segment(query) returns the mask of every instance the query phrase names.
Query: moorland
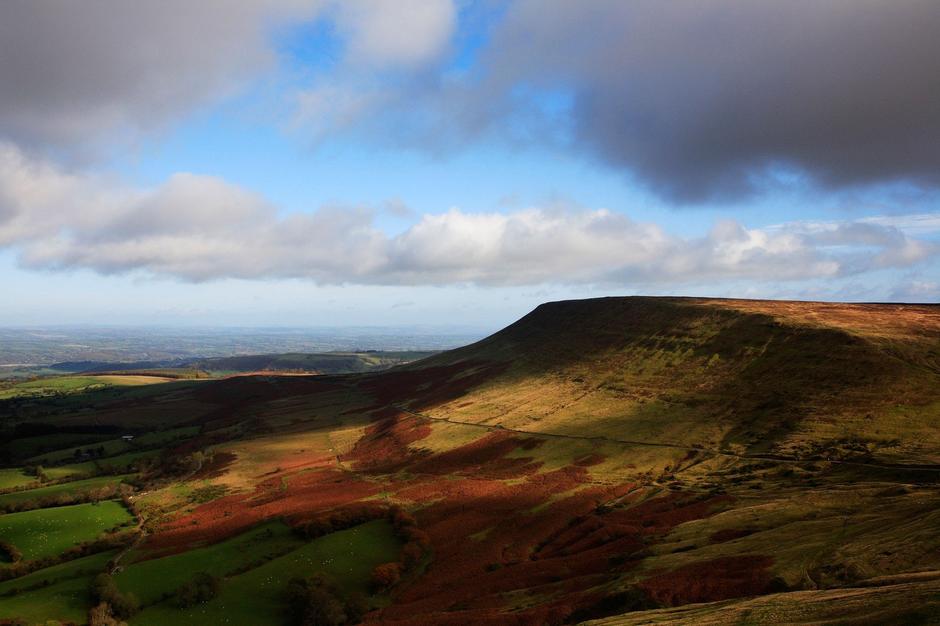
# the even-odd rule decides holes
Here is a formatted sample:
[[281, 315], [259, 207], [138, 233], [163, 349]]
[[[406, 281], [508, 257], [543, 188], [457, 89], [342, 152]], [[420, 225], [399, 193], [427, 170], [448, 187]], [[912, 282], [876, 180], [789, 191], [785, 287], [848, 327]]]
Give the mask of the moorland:
[[[149, 624], [515, 624], [940, 624], [940, 306], [862, 304], [630, 297], [548, 303], [482, 341], [382, 370], [302, 375], [263, 371], [242, 375], [166, 378], [157, 384], [79, 384], [55, 394], [11, 394], [0, 402], [0, 623]], [[96, 373], [116, 377], [156, 376], [156, 372]]]

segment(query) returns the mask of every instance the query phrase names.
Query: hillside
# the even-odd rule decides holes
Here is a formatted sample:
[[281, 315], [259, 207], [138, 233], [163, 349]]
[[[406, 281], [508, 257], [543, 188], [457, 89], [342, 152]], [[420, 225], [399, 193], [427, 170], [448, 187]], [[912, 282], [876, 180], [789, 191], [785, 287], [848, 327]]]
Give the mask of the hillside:
[[[769, 623], [776, 614], [791, 623], [820, 623], [843, 610], [852, 623], [940, 623], [936, 597], [940, 565], [940, 307], [928, 305], [860, 305], [667, 298], [609, 298], [545, 304], [505, 329], [477, 343], [385, 371], [331, 376], [252, 375], [209, 381], [193, 380], [37, 400], [4, 414], [6, 470], [0, 471], [0, 489], [17, 494], [0, 520], [0, 537], [24, 556], [42, 545], [23, 522], [39, 506], [52, 523], [86, 515], [84, 492], [123, 502], [137, 522], [75, 536], [73, 551], [0, 566], [10, 580], [0, 584], [0, 608], [26, 620], [84, 619], [91, 604], [83, 598], [96, 572], [107, 571], [118, 594], [136, 593], [141, 607], [127, 615], [130, 625], [185, 623], [292, 623], [286, 614], [289, 579], [322, 573], [348, 620], [369, 623], [410, 624], [721, 623]], [[201, 570], [217, 579], [217, 592], [196, 607], [179, 605], [179, 587]], [[30, 498], [64, 480], [71, 494]]]
[[82, 361], [57, 363], [46, 367], [55, 371], [69, 373], [97, 373], [127, 371], [174, 370], [195, 370], [222, 374], [229, 373], [271, 371], [329, 374], [360, 372], [385, 368], [423, 358], [436, 353], [432, 351], [368, 351], [360, 352], [286, 353], [247, 355], [223, 357], [178, 359], [155, 361], [110, 362], [106, 361]]
[[[936, 384], [940, 369], [940, 306], [738, 301], [674, 298], [608, 298], [545, 304], [507, 328], [478, 343], [425, 360], [406, 369], [423, 371], [422, 379], [455, 371], [454, 382], [472, 374], [481, 385], [450, 399], [434, 388], [428, 415], [529, 431], [652, 441], [730, 451], [805, 457], [869, 456], [901, 462], [939, 462], [940, 434], [934, 427], [940, 417]], [[401, 397], [404, 402], [424, 403], [420, 383]]]

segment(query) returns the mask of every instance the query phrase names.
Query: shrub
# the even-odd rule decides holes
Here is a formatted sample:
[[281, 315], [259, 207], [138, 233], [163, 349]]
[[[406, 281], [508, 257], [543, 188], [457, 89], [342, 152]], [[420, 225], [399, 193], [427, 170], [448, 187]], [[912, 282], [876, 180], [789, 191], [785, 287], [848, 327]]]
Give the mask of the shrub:
[[89, 626], [126, 626], [126, 622], [120, 621], [113, 616], [111, 607], [105, 602], [101, 602], [89, 610], [88, 622]]
[[22, 558], [22, 553], [11, 543], [4, 540], [0, 540], [0, 553], [4, 554], [8, 557], [9, 561], [14, 563], [19, 562]]
[[401, 567], [399, 563], [392, 562], [378, 565], [373, 570], [371, 580], [373, 587], [378, 591], [382, 591], [387, 589], [399, 582], [401, 575]]
[[92, 598], [97, 603], [104, 603], [110, 606], [110, 613], [119, 618], [124, 619], [132, 617], [139, 609], [139, 602], [133, 593], [122, 593], [117, 587], [111, 575], [104, 573], [94, 577], [92, 588]]
[[176, 591], [176, 604], [181, 608], [186, 608], [207, 602], [218, 595], [220, 586], [220, 582], [218, 578], [206, 572], [197, 572], [191, 580], [180, 586]]
[[368, 601], [360, 594], [353, 594], [344, 600], [336, 587], [323, 577], [316, 575], [306, 579], [296, 578], [291, 580], [288, 585], [288, 600], [291, 611], [292, 623], [301, 626], [337, 626], [360, 621], [362, 616], [369, 610]]

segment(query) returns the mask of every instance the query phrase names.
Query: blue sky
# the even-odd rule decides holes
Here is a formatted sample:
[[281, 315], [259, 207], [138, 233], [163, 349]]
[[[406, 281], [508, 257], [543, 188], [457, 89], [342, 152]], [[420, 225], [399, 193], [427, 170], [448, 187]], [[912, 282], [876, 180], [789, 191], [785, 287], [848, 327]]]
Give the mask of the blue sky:
[[[940, 296], [940, 154], [940, 104], [925, 86], [940, 69], [930, 26], [940, 24], [940, 11], [922, 3], [836, 3], [824, 8], [757, 1], [745, 8], [640, 2], [459, 2], [451, 0], [348, 2], [288, 0], [258, 4], [102, 3], [87, 11], [44, 1], [0, 8], [0, 39], [20, 53], [0, 65], [6, 96], [0, 96], [0, 283], [6, 287], [0, 325], [67, 323], [296, 326], [433, 324], [498, 328], [545, 300], [639, 293], [840, 300], [937, 301]], [[855, 24], [861, 16], [883, 24], [863, 42]], [[869, 72], [872, 53], [886, 70], [883, 81]]]

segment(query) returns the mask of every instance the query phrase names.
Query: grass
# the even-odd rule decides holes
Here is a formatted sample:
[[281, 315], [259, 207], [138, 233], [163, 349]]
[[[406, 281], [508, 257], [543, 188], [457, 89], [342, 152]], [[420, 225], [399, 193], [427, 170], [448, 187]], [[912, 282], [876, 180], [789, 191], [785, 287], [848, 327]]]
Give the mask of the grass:
[[47, 435], [21, 438], [9, 441], [3, 446], [10, 455], [12, 459], [28, 461], [32, 458], [42, 458], [42, 453], [78, 446], [85, 447], [95, 444], [109, 438], [109, 435], [77, 433], [55, 433]]
[[0, 469], [0, 489], [6, 489], [25, 486], [37, 482], [38, 479], [34, 476], [25, 474], [21, 468], [13, 468], [9, 469]]
[[133, 467], [136, 461], [159, 454], [159, 450], [142, 451], [130, 452], [116, 456], [86, 462], [50, 467], [44, 467], [45, 474], [52, 480], [92, 475], [103, 468], [112, 471], [126, 472]]
[[0, 494], [0, 507], [45, 498], [54, 498], [58, 496], [84, 493], [107, 486], [118, 484], [129, 475], [104, 476], [75, 481], [5, 494]]
[[103, 375], [99, 376], [60, 376], [13, 383], [0, 390], [0, 400], [21, 397], [38, 397], [56, 394], [70, 394], [97, 390], [117, 386], [135, 386], [166, 382], [171, 379], [151, 376], [117, 375]]
[[0, 538], [11, 543], [21, 551], [24, 560], [31, 560], [44, 557], [55, 556], [80, 543], [94, 540], [104, 532], [117, 526], [132, 521], [132, 517], [119, 501], [106, 501], [96, 504], [85, 504], [27, 511], [0, 516]]
[[[116, 551], [106, 551], [38, 570], [27, 575], [0, 583], [0, 596], [18, 589], [21, 596], [31, 595], [37, 592], [31, 589], [79, 577], [93, 575], [100, 573], [104, 570], [109, 560], [115, 555]], [[1, 598], [0, 605], [5, 601]], [[53, 618], [54, 614], [48, 617]]]
[[27, 624], [68, 623], [82, 624], [86, 622], [90, 600], [90, 590], [93, 574], [64, 580], [36, 590], [15, 596], [0, 598], [0, 616], [23, 619]]
[[295, 536], [283, 522], [277, 521], [260, 526], [236, 537], [207, 547], [194, 549], [180, 554], [136, 562], [125, 566], [115, 578], [119, 587], [122, 591], [135, 593], [144, 605], [160, 601], [163, 594], [172, 593], [183, 583], [190, 579], [195, 571], [205, 571], [219, 577], [227, 575], [250, 564], [302, 546], [304, 542]]
[[142, 448], [155, 448], [168, 443], [196, 435], [199, 431], [199, 427], [183, 427], [145, 433], [135, 437], [131, 443], [119, 438], [96, 442], [92, 445], [83, 445], [59, 449], [31, 457], [28, 461], [50, 464], [62, 463], [75, 458], [76, 451], [80, 451], [90, 447], [97, 448], [104, 447], [104, 456], [98, 460], [101, 464], [111, 462], [111, 457], [117, 457], [114, 461], [119, 461], [125, 453], [143, 452]]
[[284, 609], [284, 589], [291, 578], [308, 576], [314, 573], [321, 573], [329, 577], [345, 592], [367, 592], [371, 571], [376, 565], [397, 559], [400, 544], [387, 520], [377, 520], [354, 528], [333, 533], [314, 540], [298, 549], [224, 582], [219, 597], [205, 604], [189, 609], [178, 609], [165, 602], [146, 609], [131, 621], [132, 626], [159, 626], [175, 623], [225, 624], [253, 626], [272, 622], [272, 617], [281, 614]]

